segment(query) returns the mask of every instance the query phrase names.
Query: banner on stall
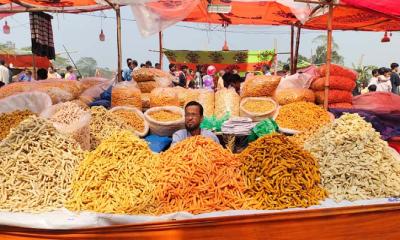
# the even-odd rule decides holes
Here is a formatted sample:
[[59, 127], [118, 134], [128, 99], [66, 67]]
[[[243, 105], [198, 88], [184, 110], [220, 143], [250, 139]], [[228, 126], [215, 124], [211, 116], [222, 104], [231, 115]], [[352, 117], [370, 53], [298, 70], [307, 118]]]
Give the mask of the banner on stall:
[[213, 65], [219, 70], [230, 70], [235, 69], [240, 72], [257, 71], [261, 71], [263, 65], [267, 65], [271, 66], [276, 55], [275, 50], [247, 50], [225, 51], [201, 51], [179, 50], [175, 50], [163, 49], [164, 53], [167, 57], [170, 63], [178, 64], [178, 66], [187, 65], [191, 69], [196, 69], [197, 66], [206, 67], [209, 65]]

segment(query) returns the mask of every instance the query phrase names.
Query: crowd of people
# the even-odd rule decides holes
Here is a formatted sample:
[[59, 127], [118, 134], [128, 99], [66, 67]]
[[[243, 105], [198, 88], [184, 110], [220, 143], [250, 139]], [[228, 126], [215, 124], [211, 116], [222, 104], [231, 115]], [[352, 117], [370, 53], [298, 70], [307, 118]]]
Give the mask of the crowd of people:
[[33, 74], [32, 70], [26, 68], [22, 71], [16, 74], [14, 74], [11, 68], [7, 65], [5, 61], [0, 59], [0, 87], [13, 82], [29, 82], [41, 80], [52, 79], [78, 80], [81, 77], [77, 74], [76, 74], [74, 69], [71, 65], [66, 67], [65, 72], [59, 73], [57, 71], [52, 65], [48, 69], [40, 68], [36, 71], [36, 75]]
[[399, 71], [399, 64], [397, 63], [392, 63], [390, 67], [391, 68], [382, 67], [378, 69], [373, 69], [371, 73], [372, 77], [369, 81], [367, 87], [363, 89], [362, 93], [378, 91], [376, 92], [391, 92], [395, 94], [399, 94], [400, 78], [398, 71]]

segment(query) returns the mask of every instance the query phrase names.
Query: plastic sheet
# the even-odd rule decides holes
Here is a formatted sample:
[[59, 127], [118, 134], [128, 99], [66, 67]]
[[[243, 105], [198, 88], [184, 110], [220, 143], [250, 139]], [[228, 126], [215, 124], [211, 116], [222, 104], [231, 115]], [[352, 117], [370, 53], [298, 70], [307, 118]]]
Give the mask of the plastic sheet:
[[48, 94], [40, 92], [29, 92], [27, 93], [21, 93], [10, 96], [0, 100], [0, 113], [4, 113], [11, 112], [18, 110], [28, 110], [34, 113], [39, 114], [46, 109], [53, 105], [50, 97]]
[[392, 93], [378, 92], [372, 92], [364, 94], [354, 97], [353, 102], [353, 107], [357, 109], [366, 110], [371, 111], [377, 113], [400, 113], [400, 96]]
[[292, 75], [282, 78], [276, 90], [277, 91], [284, 89], [292, 89], [294, 88], [307, 89], [309, 88], [315, 76], [307, 73], [297, 73]]
[[[107, 80], [109, 81], [100, 82], [99, 84], [93, 85], [85, 90], [80, 96], [79, 99], [84, 102], [84, 103], [89, 104], [95, 100], [95, 99], [100, 98], [100, 95], [110, 87], [115, 82], [112, 80]], [[97, 81], [97, 78], [96, 80], [93, 81]]]

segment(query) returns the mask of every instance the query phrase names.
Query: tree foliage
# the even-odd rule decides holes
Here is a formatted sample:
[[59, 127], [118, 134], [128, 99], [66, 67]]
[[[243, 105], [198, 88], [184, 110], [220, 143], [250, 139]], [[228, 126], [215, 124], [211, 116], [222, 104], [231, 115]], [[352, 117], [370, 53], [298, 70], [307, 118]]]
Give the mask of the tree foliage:
[[[314, 38], [313, 43], [318, 44], [318, 45], [315, 52], [312, 57], [312, 63], [317, 64], [321, 64], [326, 63], [327, 51], [327, 36], [323, 35], [317, 36], [319, 37]], [[339, 48], [338, 44], [333, 41], [332, 44], [332, 63], [341, 64], [339, 65], [344, 65], [344, 57], [339, 54]]]

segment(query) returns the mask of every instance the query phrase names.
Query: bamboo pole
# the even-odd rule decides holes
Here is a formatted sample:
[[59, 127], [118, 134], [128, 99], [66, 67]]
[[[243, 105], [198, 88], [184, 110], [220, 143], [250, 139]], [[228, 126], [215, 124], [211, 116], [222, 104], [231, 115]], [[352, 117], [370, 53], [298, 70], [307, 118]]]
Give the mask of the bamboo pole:
[[274, 62], [274, 75], [277, 76], [278, 59], [277, 59], [278, 57], [276, 53], [277, 53], [277, 48], [278, 46], [277, 39], [274, 39], [274, 51], [275, 55]]
[[328, 100], [329, 92], [330, 70], [331, 63], [332, 47], [332, 22], [333, 10], [333, 6], [332, 2], [330, 2], [328, 15], [327, 30], [327, 47], [326, 66], [326, 74], [324, 86], [324, 107], [327, 111], [328, 107], [329, 99]]
[[299, 52], [300, 41], [301, 33], [301, 27], [299, 24], [297, 27], [296, 42], [296, 46], [294, 55], [293, 68], [293, 73], [296, 73], [297, 72], [297, 68]]
[[159, 63], [161, 67], [162, 70], [163, 68], [163, 34], [161, 30], [159, 33]]
[[33, 68], [32, 72], [33, 71], [32, 75], [35, 80], [37, 80], [37, 76], [36, 63], [35, 55], [32, 51], [32, 70]]
[[121, 82], [122, 80], [122, 53], [121, 34], [121, 22], [120, 7], [119, 5], [115, 5], [116, 18], [117, 22], [117, 40], [118, 58], [118, 71], [117, 78], [118, 82]]
[[294, 46], [294, 25], [291, 25], [291, 43], [290, 48], [291, 46], [290, 53], [290, 68], [291, 74], [294, 74]]

